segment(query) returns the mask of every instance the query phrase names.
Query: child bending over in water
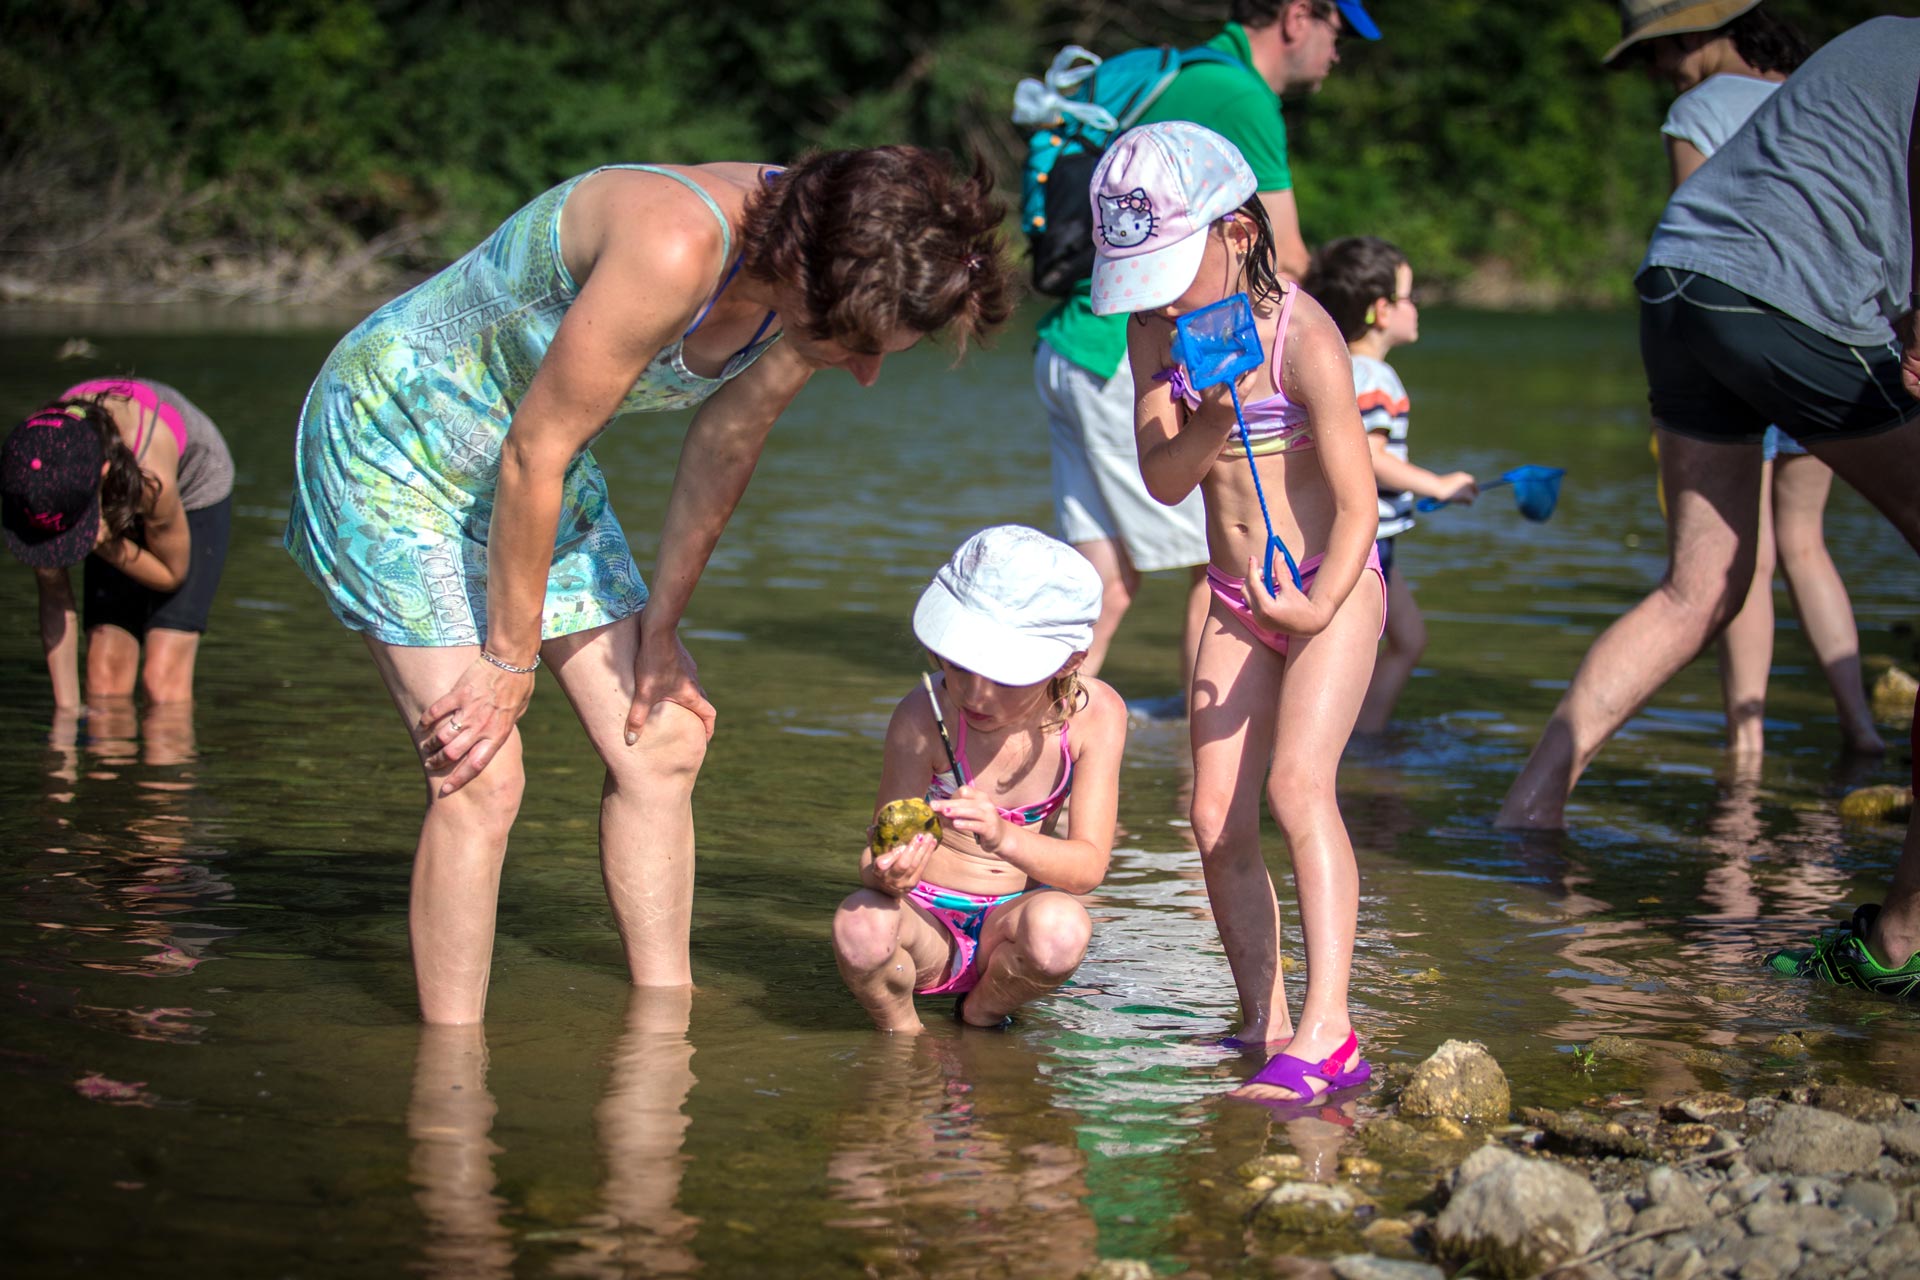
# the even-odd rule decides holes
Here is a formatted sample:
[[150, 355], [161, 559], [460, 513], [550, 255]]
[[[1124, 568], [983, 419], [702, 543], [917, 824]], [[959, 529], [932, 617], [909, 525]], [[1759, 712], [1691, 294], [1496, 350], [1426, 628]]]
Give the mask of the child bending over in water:
[[[1348, 981], [1357, 922], [1358, 868], [1334, 795], [1335, 772], [1365, 693], [1385, 615], [1386, 588], [1375, 549], [1376, 489], [1345, 342], [1320, 305], [1275, 275], [1273, 238], [1250, 170], [1231, 142], [1195, 124], [1165, 121], [1130, 130], [1105, 154], [1093, 180], [1096, 258], [1091, 307], [1099, 314], [1130, 312], [1129, 351], [1136, 382], [1136, 442], [1147, 490], [1169, 504], [1199, 486], [1206, 506], [1213, 602], [1199, 648], [1189, 703], [1195, 774], [1192, 819], [1211, 905], [1241, 1000], [1240, 1043], [1281, 1048], [1239, 1093], [1268, 1101], [1303, 1100], [1369, 1080], [1349, 1017]], [[1249, 294], [1265, 359], [1237, 380], [1247, 425], [1243, 436], [1225, 385], [1196, 394], [1173, 352], [1177, 318], [1242, 292]], [[1260, 847], [1259, 805], [1263, 779], [1269, 806], [1288, 843], [1299, 897], [1308, 976], [1300, 1020], [1292, 1022], [1281, 981], [1279, 905]], [[1272, 590], [1262, 578], [1269, 515], [1273, 531], [1296, 556], [1304, 591], [1276, 555]]]
[[1028, 527], [1008, 525], [985, 529], [963, 544], [922, 595], [914, 614], [914, 632], [936, 660], [941, 677], [903, 697], [889, 723], [876, 814], [891, 801], [924, 795], [942, 829], [860, 857], [862, 888], [841, 903], [832, 926], [835, 954], [845, 982], [882, 1031], [918, 1032], [915, 994], [956, 994], [956, 1017], [973, 1026], [999, 1026], [1012, 1010], [1064, 984], [1086, 953], [1092, 922], [1077, 897], [1099, 886], [1107, 869], [1116, 818], [1118, 775], [1126, 729], [1125, 704], [1105, 682], [1078, 675], [1099, 611], [1103, 586], [1093, 566], [1071, 547]]
[[1333, 240], [1316, 251], [1301, 287], [1324, 307], [1348, 344], [1358, 405], [1367, 434], [1378, 493], [1379, 526], [1376, 545], [1390, 591], [1385, 649], [1378, 661], [1356, 725], [1361, 733], [1383, 732], [1427, 642], [1424, 620], [1405, 575], [1394, 571], [1396, 538], [1414, 527], [1415, 498], [1471, 503], [1479, 492], [1473, 475], [1463, 471], [1439, 474], [1410, 462], [1408, 449], [1409, 399], [1397, 373], [1384, 359], [1391, 350], [1419, 339], [1419, 318], [1413, 295], [1413, 271], [1406, 258], [1393, 244], [1372, 236], [1358, 236]]

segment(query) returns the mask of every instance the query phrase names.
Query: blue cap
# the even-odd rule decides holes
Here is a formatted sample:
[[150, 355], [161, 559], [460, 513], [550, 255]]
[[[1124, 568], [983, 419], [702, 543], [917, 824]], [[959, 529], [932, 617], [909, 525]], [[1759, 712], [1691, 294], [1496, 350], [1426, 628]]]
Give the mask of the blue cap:
[[1368, 41], [1381, 39], [1381, 32], [1377, 25], [1367, 12], [1360, 0], [1335, 0], [1336, 6], [1344, 18], [1347, 28]]

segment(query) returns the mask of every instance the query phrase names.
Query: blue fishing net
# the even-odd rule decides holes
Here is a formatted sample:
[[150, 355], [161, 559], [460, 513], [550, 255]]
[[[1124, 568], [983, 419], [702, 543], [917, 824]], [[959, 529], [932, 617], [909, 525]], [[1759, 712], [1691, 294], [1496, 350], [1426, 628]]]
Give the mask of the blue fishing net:
[[1556, 506], [1564, 469], [1528, 464], [1506, 473], [1506, 478], [1511, 480], [1515, 489], [1516, 505], [1523, 516], [1532, 522], [1544, 522], [1550, 518]]
[[1239, 293], [1176, 319], [1177, 340], [1174, 355], [1186, 369], [1189, 384], [1198, 390], [1229, 382], [1260, 367], [1266, 357], [1247, 293]]
[[1274, 533], [1237, 390], [1236, 378], [1259, 368], [1266, 359], [1248, 294], [1241, 292], [1177, 318], [1174, 356], [1185, 368], [1188, 385], [1199, 391], [1225, 382], [1228, 386], [1243, 446], [1268, 534], [1263, 573], [1268, 593], [1277, 592], [1276, 557], [1283, 560], [1296, 587], [1305, 590], [1298, 566], [1280, 538]]

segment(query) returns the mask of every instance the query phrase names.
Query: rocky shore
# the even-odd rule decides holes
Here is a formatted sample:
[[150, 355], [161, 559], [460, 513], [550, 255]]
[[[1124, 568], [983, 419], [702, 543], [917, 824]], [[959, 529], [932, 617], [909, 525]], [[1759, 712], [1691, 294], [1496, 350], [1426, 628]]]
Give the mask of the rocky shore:
[[[1840, 1083], [1801, 1083], [1766, 1098], [1697, 1091], [1654, 1108], [1629, 1098], [1561, 1112], [1514, 1104], [1505, 1074], [1482, 1045], [1450, 1040], [1422, 1065], [1396, 1072], [1366, 1102], [1332, 1178], [1311, 1176], [1300, 1156], [1285, 1152], [1257, 1157], [1237, 1169], [1237, 1185], [1217, 1190], [1247, 1224], [1250, 1251], [1264, 1258], [1274, 1275], [1310, 1280], [1440, 1280], [1448, 1274], [1515, 1280], [1883, 1280], [1920, 1276], [1920, 1100]], [[1087, 1280], [1146, 1280], [1155, 1273], [1145, 1262], [1109, 1259], [1085, 1273]], [[1642, 1045], [1604, 1036], [1591, 1052], [1630, 1059]]]

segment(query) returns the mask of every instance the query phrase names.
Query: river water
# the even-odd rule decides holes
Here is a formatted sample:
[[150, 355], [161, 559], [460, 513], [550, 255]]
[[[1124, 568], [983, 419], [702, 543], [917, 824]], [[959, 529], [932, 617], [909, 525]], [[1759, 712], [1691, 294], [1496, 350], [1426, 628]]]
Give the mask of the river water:
[[[784, 419], [688, 613], [685, 634], [722, 718], [696, 798], [700, 862], [692, 998], [630, 993], [597, 875], [595, 761], [556, 687], [544, 680], [525, 722], [530, 786], [506, 867], [486, 1030], [420, 1028], [404, 938], [408, 864], [423, 796], [410, 747], [363, 650], [281, 552], [293, 422], [309, 379], [351, 317], [15, 316], [0, 341], [0, 404], [9, 420], [79, 377], [128, 370], [179, 384], [224, 427], [238, 464], [233, 546], [188, 718], [97, 709], [75, 725], [53, 722], [25, 569], [1, 565], [0, 969], [7, 1005], [3, 1245], [13, 1274], [374, 1275], [1071, 1276], [1098, 1257], [1145, 1257], [1164, 1273], [1249, 1274], [1264, 1255], [1346, 1244], [1250, 1237], [1222, 1193], [1249, 1156], [1292, 1150], [1329, 1171], [1353, 1134], [1333, 1120], [1284, 1121], [1221, 1096], [1255, 1064], [1217, 1047], [1234, 1005], [1182, 813], [1188, 759], [1183, 724], [1137, 725], [1126, 753], [1118, 839], [1089, 957], [1071, 985], [1002, 1034], [962, 1032], [939, 1009], [915, 1041], [878, 1036], [840, 986], [827, 944], [832, 906], [851, 889], [890, 706], [918, 677], [909, 617], [920, 584], [967, 532], [996, 521], [1050, 525], [1046, 440], [1030, 391], [1028, 327], [960, 363], [933, 349], [891, 358], [876, 389], [823, 376]], [[1501, 795], [1592, 636], [1657, 580], [1663, 559], [1631, 318], [1617, 315], [1506, 316], [1437, 311], [1396, 362], [1413, 394], [1416, 458], [1487, 475], [1528, 460], [1569, 468], [1559, 512], [1545, 526], [1522, 522], [1505, 493], [1430, 518], [1401, 544], [1432, 638], [1392, 734], [1349, 751], [1341, 788], [1363, 875], [1353, 998], [1366, 1053], [1378, 1068], [1419, 1061], [1449, 1037], [1486, 1042], [1526, 1105], [1718, 1087], [1757, 1092], [1816, 1072], [1913, 1093], [1920, 1078], [1920, 1018], [1913, 1009], [1771, 977], [1757, 961], [1878, 892], [1901, 831], [1839, 822], [1834, 799], [1853, 785], [1901, 780], [1905, 761], [1843, 761], [1833, 709], [1783, 595], [1765, 765], [1751, 777], [1727, 771], [1713, 665], [1698, 662], [1629, 725], [1577, 791], [1570, 834], [1519, 836], [1490, 828]], [[1827, 526], [1870, 652], [1910, 655], [1917, 582], [1912, 554], [1856, 497], [1837, 493]], [[595, 447], [642, 562], [650, 564], [684, 419], [618, 422]], [[1178, 581], [1151, 581], [1104, 673], [1131, 698], [1175, 693]], [[1583, 1067], [1573, 1050], [1606, 1033], [1644, 1042], [1645, 1059]], [[1432, 1171], [1398, 1167], [1378, 1187], [1390, 1208], [1420, 1201]], [[62, 342], [80, 335], [98, 356], [57, 364]], [[1806, 1033], [1806, 1057], [1776, 1052], [1786, 1031]], [[1284, 876], [1285, 849], [1269, 825], [1268, 858]]]

